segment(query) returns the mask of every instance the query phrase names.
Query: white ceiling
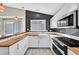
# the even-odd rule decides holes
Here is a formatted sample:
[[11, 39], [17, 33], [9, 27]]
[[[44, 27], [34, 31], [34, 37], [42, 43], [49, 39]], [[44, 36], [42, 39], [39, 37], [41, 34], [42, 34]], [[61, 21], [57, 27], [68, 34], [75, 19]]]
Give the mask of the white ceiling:
[[[33, 11], [47, 14], [52, 15], [53, 15], [64, 6], [65, 3], [4, 3], [5, 6], [16, 8], [20, 9]], [[23, 9], [23, 7], [24, 7], [24, 8]]]

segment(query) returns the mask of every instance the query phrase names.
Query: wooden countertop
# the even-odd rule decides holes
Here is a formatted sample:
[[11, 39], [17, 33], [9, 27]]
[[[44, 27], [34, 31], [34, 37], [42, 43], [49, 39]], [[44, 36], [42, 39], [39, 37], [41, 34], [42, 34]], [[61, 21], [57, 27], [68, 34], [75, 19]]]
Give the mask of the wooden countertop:
[[48, 34], [53, 35], [58, 35], [58, 33], [56, 32], [48, 32]]
[[3, 37], [1, 38], [5, 38], [1, 40], [9, 39], [11, 37], [15, 37], [15, 39], [11, 39], [0, 43], [0, 47], [9, 47], [10, 46], [23, 39], [24, 37], [32, 35], [33, 36], [37, 35], [38, 34], [40, 33], [38, 32], [22, 32], [22, 33], [11, 35], [7, 37]]
[[[12, 45], [21, 40], [28, 35], [26, 34], [28, 33], [24, 33], [20, 34], [20, 35], [15, 37], [15, 39], [8, 40], [0, 43], [0, 47], [8, 47]], [[13, 37], [14, 37], [14, 36], [13, 35]], [[8, 39], [8, 38], [7, 37], [7, 39]], [[5, 39], [4, 38], [4, 40], [5, 40]]]
[[69, 51], [70, 50], [74, 53], [78, 55], [79, 55], [79, 47], [68, 47]]
[[0, 43], [0, 47], [8, 47], [14, 44], [20, 40], [18, 39], [14, 40], [10, 40]]
[[11, 37], [22, 34], [27, 33], [25, 32], [20, 32], [22, 33], [18, 33], [5, 36], [0, 37], [0, 40]]
[[48, 33], [51, 38], [60, 37], [60, 35], [56, 32], [48, 32]]
[[[15, 39], [11, 39], [0, 43], [0, 47], [9, 47], [10, 46], [23, 39], [24, 37], [32, 35], [38, 35], [40, 33], [38, 32], [29, 32], [25, 33], [27, 32], [21, 32], [23, 33], [19, 33], [12, 35], [10, 35], [6, 37], [7, 36], [3, 37], [0, 38], [4, 38], [1, 40], [9, 39], [7, 38], [13, 37], [17, 37]], [[52, 33], [50, 32], [48, 33], [55, 34], [53, 31]], [[17, 36], [20, 35], [22, 36]]]

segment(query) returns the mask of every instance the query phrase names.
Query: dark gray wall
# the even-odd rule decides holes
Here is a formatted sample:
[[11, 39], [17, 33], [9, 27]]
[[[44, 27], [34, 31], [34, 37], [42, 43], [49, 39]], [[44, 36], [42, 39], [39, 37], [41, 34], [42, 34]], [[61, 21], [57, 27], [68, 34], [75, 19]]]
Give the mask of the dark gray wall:
[[32, 19], [37, 20], [45, 19], [46, 21], [46, 28], [49, 32], [50, 30], [50, 19], [52, 16], [53, 15], [49, 15], [36, 12], [26, 10], [26, 31], [29, 31], [30, 29], [30, 20], [34, 20]]

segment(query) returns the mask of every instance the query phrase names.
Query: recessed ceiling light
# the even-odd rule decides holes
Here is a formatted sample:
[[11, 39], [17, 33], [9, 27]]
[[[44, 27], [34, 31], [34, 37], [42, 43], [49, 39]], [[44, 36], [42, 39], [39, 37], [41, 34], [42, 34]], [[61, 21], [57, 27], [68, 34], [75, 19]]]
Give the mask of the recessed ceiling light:
[[36, 17], [40, 17], [40, 14], [36, 14]]
[[36, 11], [41, 11], [38, 9], [36, 9]]
[[25, 6], [21, 7], [24, 8], [24, 7]]

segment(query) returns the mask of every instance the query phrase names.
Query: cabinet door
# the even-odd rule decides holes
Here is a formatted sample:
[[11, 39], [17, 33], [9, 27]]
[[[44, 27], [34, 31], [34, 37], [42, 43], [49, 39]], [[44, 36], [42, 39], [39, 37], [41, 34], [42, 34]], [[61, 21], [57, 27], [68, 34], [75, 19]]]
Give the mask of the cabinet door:
[[18, 51], [18, 44], [17, 43], [9, 47], [9, 54], [12, 55], [17, 55], [18, 54], [17, 49]]
[[25, 38], [19, 42], [18, 43], [18, 55], [23, 55], [24, 54], [28, 47], [28, 42], [27, 38]]
[[24, 43], [22, 39], [19, 43], [18, 41], [18, 55], [19, 55], [23, 54], [24, 50]]
[[40, 38], [39, 41], [39, 47], [49, 47], [49, 38]]
[[38, 47], [38, 39], [29, 39], [29, 47]]
[[25, 41], [25, 45], [26, 49], [27, 50], [29, 46], [28, 45], [28, 35], [25, 39], [24, 37]]
[[52, 38], [49, 38], [49, 44], [51, 51], [52, 49], [52, 45], [53, 41]]
[[9, 53], [8, 47], [0, 47], [0, 55], [8, 55]]
[[29, 47], [38, 47], [38, 38], [36, 37], [32, 37], [30, 36], [28, 40], [29, 40]]
[[24, 39], [13, 45], [9, 47], [9, 54], [12, 55], [23, 55], [27, 49], [28, 47], [28, 40], [29, 39], [25, 38]]

